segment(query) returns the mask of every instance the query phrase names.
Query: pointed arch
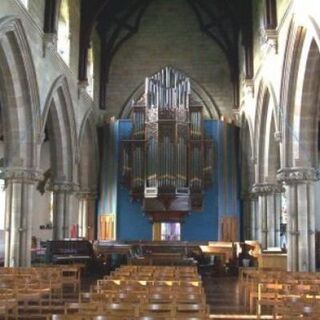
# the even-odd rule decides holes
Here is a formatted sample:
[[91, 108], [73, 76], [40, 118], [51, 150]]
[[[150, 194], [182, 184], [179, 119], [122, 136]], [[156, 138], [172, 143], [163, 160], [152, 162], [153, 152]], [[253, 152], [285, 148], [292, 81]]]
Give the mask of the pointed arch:
[[93, 110], [89, 109], [86, 113], [84, 117], [80, 128], [80, 132], [78, 141], [79, 149], [79, 182], [81, 191], [96, 191], [98, 183], [98, 170], [99, 166], [98, 145], [97, 133], [95, 119]]
[[242, 183], [241, 190], [242, 193], [248, 193], [255, 181], [255, 176], [253, 164], [254, 162], [254, 143], [252, 125], [250, 119], [245, 112], [242, 112], [240, 120], [241, 134], [240, 138], [241, 152], [241, 176], [242, 174], [241, 183]]
[[[191, 95], [204, 106], [204, 111], [208, 118], [213, 119], [220, 119], [221, 115], [222, 115], [220, 110], [217, 104], [214, 99], [199, 83], [189, 76], [184, 72], [176, 68], [173, 68], [186, 76], [190, 78], [191, 90]], [[131, 111], [132, 100], [136, 101], [139, 100], [142, 96], [144, 92], [145, 88], [145, 84], [143, 81], [133, 92], [127, 100], [121, 110], [118, 118], [128, 118]], [[162, 70], [162, 68], [157, 72], [155, 74]]]
[[0, 96], [2, 111], [4, 129], [5, 151], [5, 166], [21, 167], [26, 168], [37, 168], [37, 150], [36, 146], [39, 138], [40, 124], [40, 111], [37, 80], [31, 52], [23, 26], [20, 20], [15, 17], [10, 16], [0, 19]]
[[254, 144], [257, 160], [256, 182], [260, 183], [265, 182], [266, 178], [270, 182], [276, 182], [276, 173], [280, 166], [279, 162], [280, 154], [279, 144], [275, 140], [275, 133], [279, 131], [279, 126], [277, 112], [277, 102], [274, 89], [271, 84], [261, 80], [259, 87], [255, 120], [255, 135], [256, 139]]
[[44, 137], [46, 125], [48, 127], [49, 135], [52, 140], [51, 151], [53, 175], [55, 182], [75, 182], [77, 177], [77, 171], [74, 169], [78, 159], [78, 147], [76, 135], [76, 126], [73, 106], [67, 81], [66, 76], [59, 76], [52, 85], [45, 103], [42, 116], [42, 122], [41, 133]]
[[288, 34], [285, 55], [285, 61], [282, 76], [281, 90], [282, 94], [281, 99], [281, 103], [283, 110], [283, 115], [282, 123], [284, 135], [283, 154], [283, 161], [282, 166], [287, 167], [298, 166], [313, 167], [317, 167], [317, 148], [316, 144], [317, 140], [320, 97], [320, 82], [319, 78], [320, 58], [320, 29], [310, 17], [306, 17], [298, 19], [294, 16], [291, 22]]

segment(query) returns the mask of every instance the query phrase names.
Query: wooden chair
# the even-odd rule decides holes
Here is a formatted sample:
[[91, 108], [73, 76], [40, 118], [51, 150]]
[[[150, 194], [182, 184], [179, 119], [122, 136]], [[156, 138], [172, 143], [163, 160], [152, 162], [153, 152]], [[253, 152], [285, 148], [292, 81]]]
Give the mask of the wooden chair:
[[206, 304], [206, 297], [204, 293], [193, 293], [177, 292], [175, 295], [175, 303], [180, 304], [195, 304], [193, 303], [200, 304]]
[[67, 265], [63, 266], [61, 266], [61, 280], [62, 286], [63, 288], [68, 287], [72, 287], [73, 291], [73, 293], [80, 293], [81, 289], [81, 270], [79, 266]]
[[170, 303], [147, 303], [145, 304], [141, 304], [139, 307], [139, 316], [147, 317], [153, 316], [157, 316], [166, 317], [166, 319], [168, 319], [174, 316], [175, 312], [175, 310], [174, 306]]
[[6, 320], [12, 317], [15, 319], [19, 318], [18, 317], [18, 303], [13, 294], [1, 294], [0, 297], [0, 317], [1, 317]]
[[88, 315], [85, 315], [77, 313], [78, 314], [57, 314], [49, 315], [47, 316], [47, 320], [92, 320], [92, 316]]
[[65, 303], [64, 314], [72, 314], [79, 313], [87, 315], [90, 314], [96, 314], [102, 311], [102, 306], [104, 305], [98, 302], [92, 302], [82, 303], [74, 302], [72, 303]]
[[175, 317], [178, 318], [184, 319], [187, 317], [208, 317], [210, 312], [209, 311], [209, 306], [201, 303], [194, 303], [190, 304], [176, 304], [175, 307]]
[[165, 304], [169, 304], [173, 302], [175, 298], [175, 296], [172, 292], [170, 293], [155, 293], [147, 295], [146, 300], [147, 303], [155, 303], [160, 304], [158, 303]]
[[138, 316], [139, 309], [138, 308], [139, 305], [131, 303], [108, 303], [102, 305], [102, 311], [107, 314], [111, 316], [115, 316], [120, 317], [123, 319], [130, 317]]

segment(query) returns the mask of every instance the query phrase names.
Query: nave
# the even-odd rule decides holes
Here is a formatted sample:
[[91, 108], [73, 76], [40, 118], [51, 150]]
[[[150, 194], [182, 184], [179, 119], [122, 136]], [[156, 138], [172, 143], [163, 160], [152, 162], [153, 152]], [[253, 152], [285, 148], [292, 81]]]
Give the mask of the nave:
[[0, 319], [87, 320], [172, 320], [239, 319], [282, 319], [286, 320], [309, 319], [318, 320], [320, 316], [319, 282], [320, 278], [318, 273], [298, 273], [283, 271], [276, 269], [259, 269], [252, 267], [240, 268], [238, 276], [223, 274], [199, 274], [196, 267], [188, 266], [145, 266], [123, 265], [106, 275], [97, 277], [92, 274], [84, 273], [81, 265], [45, 265], [32, 268], [0, 268], [1, 291], [0, 296]]

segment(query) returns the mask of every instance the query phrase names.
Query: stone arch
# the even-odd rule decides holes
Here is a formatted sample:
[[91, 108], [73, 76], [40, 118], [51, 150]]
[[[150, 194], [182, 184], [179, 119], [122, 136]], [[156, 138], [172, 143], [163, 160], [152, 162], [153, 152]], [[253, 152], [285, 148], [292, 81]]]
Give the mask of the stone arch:
[[243, 239], [254, 239], [255, 237], [253, 225], [253, 222], [255, 218], [255, 213], [252, 208], [252, 200], [251, 190], [253, 185], [255, 181], [255, 175], [253, 163], [253, 141], [252, 128], [249, 117], [248, 119], [245, 113], [242, 113], [240, 120], [241, 131], [240, 132], [240, 145], [241, 180], [241, 187], [242, 209], [242, 215], [241, 222], [243, 235]]
[[254, 161], [254, 143], [252, 125], [250, 120], [245, 113], [242, 113], [240, 121], [241, 133], [240, 140], [241, 138], [241, 160], [242, 168], [241, 173], [242, 177], [241, 182], [242, 180], [242, 192], [248, 192], [255, 180], [253, 167], [252, 165]]
[[279, 160], [280, 156], [280, 151], [278, 143], [276, 141], [277, 133], [279, 136], [279, 127], [277, 113], [277, 102], [273, 88], [271, 84], [266, 83], [262, 80], [259, 87], [255, 121], [255, 134], [256, 138], [255, 145], [255, 149], [257, 162], [256, 177], [256, 182], [260, 183], [267, 182], [276, 182], [276, 174], [277, 170], [280, 166]]
[[[282, 77], [281, 104], [283, 117], [282, 122], [284, 137], [282, 167], [292, 167], [296, 166], [313, 167], [317, 166], [317, 154], [316, 150], [317, 132], [319, 108], [319, 68], [320, 28], [313, 19], [304, 17], [299, 19], [293, 18], [288, 32], [286, 49], [285, 54], [285, 60]], [[303, 140], [303, 145], [299, 142]]]
[[80, 190], [96, 191], [98, 182], [98, 172], [99, 164], [98, 149], [98, 145], [96, 127], [94, 115], [92, 109], [89, 109], [85, 115], [81, 125], [79, 137], [78, 141], [79, 149], [79, 178]]
[[[212, 96], [196, 81], [189, 76], [191, 85], [191, 96], [192, 96], [203, 105], [204, 109], [205, 116], [211, 119], [220, 119], [221, 115], [222, 115], [219, 107]], [[131, 112], [131, 108], [132, 100], [136, 101], [140, 99], [144, 92], [145, 88], [145, 84], [143, 81], [133, 92], [127, 100], [122, 108], [118, 118], [128, 118]], [[185, 72], [175, 68], [177, 70], [185, 74]]]
[[320, 100], [320, 80], [319, 76], [320, 72], [320, 53], [319, 48], [314, 40], [310, 37], [306, 36], [302, 49], [296, 86], [292, 116], [292, 132], [291, 139], [292, 151], [290, 152], [292, 157], [292, 162], [295, 166], [312, 167], [317, 167], [318, 163], [318, 131]]
[[[282, 166], [277, 178], [286, 185], [288, 201], [288, 269], [292, 271], [315, 271], [315, 218], [316, 217], [314, 180], [317, 180], [318, 176], [316, 169], [318, 165], [318, 154], [317, 150], [320, 101], [320, 82], [319, 78], [320, 68], [320, 34], [319, 29], [310, 18], [302, 14], [293, 17], [288, 33], [282, 78], [281, 101], [284, 116], [282, 121], [284, 137], [283, 144], [283, 155]], [[297, 234], [297, 225], [300, 229]]]
[[98, 154], [97, 131], [93, 110], [89, 108], [84, 118], [80, 129], [79, 142], [79, 151], [80, 155], [79, 164], [79, 178], [80, 192], [78, 193], [79, 203], [78, 222], [79, 236], [86, 238], [91, 240], [95, 238], [96, 214], [96, 200], [98, 181], [99, 158]]
[[4, 131], [5, 151], [5, 159], [4, 163], [5, 167], [11, 167], [28, 168], [37, 169], [37, 151], [36, 147], [38, 140], [38, 136], [40, 129], [40, 110], [39, 103], [38, 88], [34, 66], [30, 49], [21, 21], [13, 16], [0, 19], [0, 98], [1, 102]]
[[77, 170], [74, 169], [77, 163], [78, 155], [78, 148], [76, 136], [76, 126], [73, 106], [68, 85], [67, 80], [64, 76], [59, 76], [54, 82], [48, 94], [42, 116], [42, 122], [41, 133], [44, 137], [46, 125], [48, 127], [49, 133], [52, 140], [51, 151], [52, 177], [55, 183], [76, 182], [77, 176]]

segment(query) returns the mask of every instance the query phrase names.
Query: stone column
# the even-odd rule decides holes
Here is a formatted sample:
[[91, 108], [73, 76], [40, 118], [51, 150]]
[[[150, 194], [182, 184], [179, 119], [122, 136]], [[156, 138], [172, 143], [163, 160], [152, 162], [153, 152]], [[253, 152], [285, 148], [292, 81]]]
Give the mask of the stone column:
[[252, 189], [252, 192], [256, 194], [258, 198], [257, 233], [257, 239], [261, 244], [262, 249], [265, 249], [269, 247], [280, 247], [280, 228], [281, 206], [281, 195], [282, 189], [281, 185], [278, 184], [262, 183], [259, 184], [255, 184]]
[[287, 236], [287, 253], [288, 271], [315, 271], [315, 197], [314, 183], [319, 177], [319, 173], [313, 168], [294, 167], [296, 168], [284, 168], [279, 170], [277, 177], [278, 181], [282, 182], [286, 185], [287, 193], [287, 207], [288, 213]]
[[31, 169], [15, 168], [6, 168], [4, 172], [6, 183], [5, 229], [5, 267], [27, 267], [31, 265], [31, 249], [32, 227], [32, 220], [34, 195], [36, 184], [41, 178], [41, 174], [37, 171]]
[[60, 240], [70, 237], [70, 227], [73, 225], [77, 226], [77, 219], [76, 215], [72, 213], [72, 206], [71, 204], [72, 200], [71, 198], [73, 194], [77, 192], [77, 187], [74, 183], [62, 182], [56, 182], [52, 184], [53, 198], [53, 240]]
[[244, 240], [255, 240], [256, 238], [256, 230], [257, 226], [256, 224], [257, 202], [257, 198], [256, 194], [249, 192], [246, 193], [242, 195], [243, 211], [242, 227], [244, 231], [243, 238], [244, 236]]
[[252, 193], [250, 193], [249, 196], [250, 201], [251, 219], [251, 240], [257, 240], [258, 218], [257, 219], [258, 211], [258, 198], [256, 194]]
[[95, 227], [96, 207], [96, 203], [97, 193], [94, 191], [87, 190], [89, 191], [82, 191], [78, 192], [79, 204], [79, 213], [78, 218], [79, 232], [79, 236], [85, 238], [89, 240], [94, 240], [95, 236]]

